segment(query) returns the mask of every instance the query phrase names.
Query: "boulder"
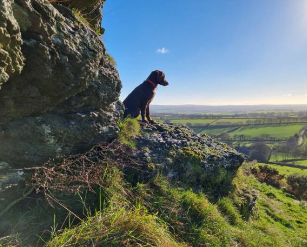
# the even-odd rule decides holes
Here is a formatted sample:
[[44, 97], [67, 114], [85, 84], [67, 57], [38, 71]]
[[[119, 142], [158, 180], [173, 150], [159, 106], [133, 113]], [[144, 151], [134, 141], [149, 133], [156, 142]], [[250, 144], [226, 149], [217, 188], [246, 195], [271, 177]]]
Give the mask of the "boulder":
[[[139, 150], [147, 150], [144, 157], [147, 161], [157, 167], [167, 176], [175, 182], [179, 182], [184, 186], [190, 187], [201, 190], [218, 185], [222, 185], [221, 187], [226, 193], [237, 170], [242, 164], [244, 160], [243, 156], [235, 150], [223, 143], [217, 141], [207, 135], [201, 135], [197, 134], [192, 130], [185, 126], [178, 126], [171, 124], [163, 124], [159, 123], [154, 125], [147, 125], [143, 127], [143, 134], [137, 137], [137, 145]], [[136, 156], [140, 155], [139, 151], [136, 151]]]

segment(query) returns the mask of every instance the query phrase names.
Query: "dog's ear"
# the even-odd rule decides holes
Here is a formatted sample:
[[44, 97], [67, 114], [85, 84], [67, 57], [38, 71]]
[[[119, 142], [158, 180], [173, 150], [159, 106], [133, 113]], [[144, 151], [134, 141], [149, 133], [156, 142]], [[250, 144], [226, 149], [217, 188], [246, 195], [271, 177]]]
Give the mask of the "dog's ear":
[[157, 81], [160, 82], [162, 81], [163, 76], [163, 72], [159, 70], [157, 70]]

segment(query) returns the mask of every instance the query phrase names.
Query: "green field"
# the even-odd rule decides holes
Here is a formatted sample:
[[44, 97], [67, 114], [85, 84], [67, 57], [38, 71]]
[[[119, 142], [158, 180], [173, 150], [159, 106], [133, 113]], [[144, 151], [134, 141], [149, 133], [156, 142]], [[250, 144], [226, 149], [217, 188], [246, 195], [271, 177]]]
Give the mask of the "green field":
[[[296, 173], [307, 175], [307, 169], [303, 169], [291, 167], [277, 165], [271, 164], [267, 164], [269, 166], [274, 168], [278, 170], [280, 174], [288, 175]], [[261, 165], [266, 165], [262, 163], [261, 163], [258, 164]]]
[[171, 123], [180, 124], [185, 124], [189, 123], [194, 124], [209, 124], [217, 120], [213, 119], [173, 119], [169, 121], [173, 122]]
[[237, 130], [230, 133], [231, 136], [238, 135], [247, 135], [253, 137], [258, 137], [264, 134], [268, 134], [273, 137], [280, 138], [287, 138], [294, 135], [299, 132], [300, 129], [306, 125], [303, 124], [295, 124], [291, 125], [274, 125], [254, 126], [250, 126], [242, 127]]
[[285, 159], [285, 155], [282, 153], [274, 152], [274, 150], [271, 154], [270, 161], [273, 162], [279, 162], [284, 160]]
[[233, 127], [231, 128], [224, 128], [210, 129], [206, 129], [201, 131], [200, 134], [206, 134], [212, 136], [218, 135], [224, 132], [226, 132], [232, 129], [233, 129]]
[[239, 123], [243, 124], [247, 124], [248, 121], [253, 121], [258, 119], [253, 118], [255, 119], [248, 118], [244, 119], [240, 118], [235, 118], [229, 119], [224, 118], [220, 119], [213, 124], [229, 123], [235, 124], [233, 123], [239, 124]]
[[[306, 125], [302, 124], [295, 124], [291, 125], [287, 124], [285, 125], [272, 125], [252, 126], [240, 127], [240, 128], [232, 132], [228, 132], [232, 136], [237, 135], [243, 135], [253, 137], [251, 138], [259, 137], [264, 134], [267, 134], [273, 137], [278, 138], [288, 138], [294, 135], [299, 132], [300, 129]], [[228, 127], [230, 128], [204, 129], [199, 133], [203, 134], [214, 135], [218, 135], [224, 132], [227, 132], [234, 128], [235, 127]]]
[[303, 160], [301, 161], [297, 161], [293, 162], [294, 164], [307, 166], [307, 160]]
[[173, 123], [180, 124], [185, 124], [189, 123], [194, 124], [204, 124], [220, 125], [224, 123], [239, 124], [239, 123], [243, 124], [247, 124], [247, 121], [253, 121], [257, 119], [255, 118], [233, 118], [223, 118], [219, 119], [171, 119], [169, 120]]

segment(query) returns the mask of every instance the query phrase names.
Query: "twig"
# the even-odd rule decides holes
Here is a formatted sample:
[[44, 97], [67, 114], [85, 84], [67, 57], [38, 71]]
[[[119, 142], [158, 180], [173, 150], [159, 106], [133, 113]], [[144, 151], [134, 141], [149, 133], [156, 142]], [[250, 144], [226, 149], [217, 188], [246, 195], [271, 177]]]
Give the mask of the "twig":
[[24, 193], [22, 197], [18, 198], [8, 205], [0, 214], [0, 218], [11, 208], [16, 204], [25, 199], [28, 195], [34, 191], [35, 187], [32, 187], [30, 190], [25, 193]]

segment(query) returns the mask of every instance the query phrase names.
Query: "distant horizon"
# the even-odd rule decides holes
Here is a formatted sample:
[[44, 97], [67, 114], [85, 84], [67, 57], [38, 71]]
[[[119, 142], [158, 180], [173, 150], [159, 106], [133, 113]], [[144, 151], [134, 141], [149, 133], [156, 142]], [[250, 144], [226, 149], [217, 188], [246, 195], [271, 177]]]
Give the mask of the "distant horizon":
[[253, 105], [257, 106], [257, 105], [261, 106], [262, 105], [268, 105], [270, 106], [277, 105], [281, 106], [286, 105], [306, 105], [307, 107], [307, 103], [305, 104], [231, 104], [219, 105], [203, 104], [151, 104], [154, 105], [187, 105], [202, 106], [221, 106], [236, 105], [237, 107], [237, 105], [241, 106], [248, 105], [254, 106]]
[[275, 111], [280, 112], [284, 111], [285, 112], [290, 111], [303, 112], [307, 112], [307, 104], [272, 104], [250, 105], [194, 105], [190, 104], [178, 105], [160, 105], [152, 104], [151, 107], [151, 112], [155, 114], [199, 114], [217, 112], [246, 112], [263, 111], [267, 111], [271, 112]]
[[306, 104], [294, 104], [296, 103], [290, 104], [265, 104], [267, 103], [261, 104], [223, 104], [219, 105], [215, 104], [157, 104], [153, 103], [150, 105], [155, 106], [307, 106], [307, 102]]

